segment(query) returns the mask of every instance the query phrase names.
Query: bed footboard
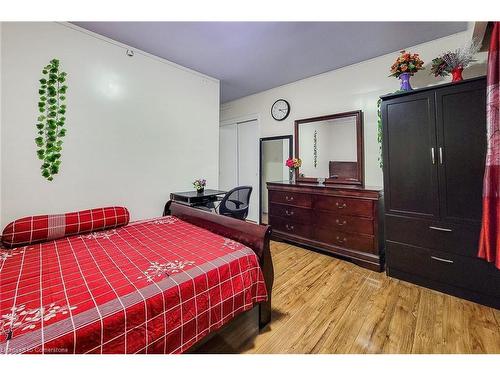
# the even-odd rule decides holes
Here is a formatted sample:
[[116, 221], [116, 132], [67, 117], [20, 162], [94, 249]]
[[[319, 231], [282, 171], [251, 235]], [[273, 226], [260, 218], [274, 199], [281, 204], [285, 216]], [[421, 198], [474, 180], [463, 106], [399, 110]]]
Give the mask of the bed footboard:
[[261, 329], [271, 320], [271, 297], [274, 278], [274, 270], [271, 258], [269, 240], [270, 242], [271, 228], [267, 225], [259, 225], [204, 211], [171, 201], [166, 205], [164, 214], [170, 214], [190, 223], [208, 230], [212, 232], [239, 242], [251, 248], [257, 255], [262, 269], [268, 294], [268, 300], [260, 304], [259, 309], [259, 323]]

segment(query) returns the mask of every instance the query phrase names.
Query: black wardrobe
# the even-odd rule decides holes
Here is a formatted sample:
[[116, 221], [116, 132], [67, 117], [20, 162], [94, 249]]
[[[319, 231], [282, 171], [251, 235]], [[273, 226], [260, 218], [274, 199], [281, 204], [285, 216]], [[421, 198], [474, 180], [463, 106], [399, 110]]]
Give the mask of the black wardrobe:
[[500, 308], [500, 272], [492, 265], [476, 257], [481, 225], [482, 199], [482, 187], [486, 149], [486, 81], [484, 77], [457, 82], [382, 97], [383, 148], [386, 242], [386, 265], [388, 275], [484, 304]]

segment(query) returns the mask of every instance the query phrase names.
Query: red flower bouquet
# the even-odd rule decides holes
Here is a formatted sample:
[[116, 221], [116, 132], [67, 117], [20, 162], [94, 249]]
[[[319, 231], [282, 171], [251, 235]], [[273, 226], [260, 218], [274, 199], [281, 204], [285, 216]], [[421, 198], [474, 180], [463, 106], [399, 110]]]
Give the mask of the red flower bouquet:
[[302, 163], [301, 159], [299, 158], [290, 158], [286, 160], [285, 165], [291, 169], [296, 169], [300, 167]]

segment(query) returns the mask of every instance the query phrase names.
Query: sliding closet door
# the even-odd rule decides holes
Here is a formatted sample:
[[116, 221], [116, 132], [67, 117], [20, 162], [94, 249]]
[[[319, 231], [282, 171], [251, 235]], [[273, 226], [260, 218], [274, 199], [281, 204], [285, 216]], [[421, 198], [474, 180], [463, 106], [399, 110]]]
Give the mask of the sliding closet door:
[[229, 190], [238, 185], [238, 147], [237, 124], [233, 124], [231, 125], [221, 126], [219, 136], [219, 190]]
[[253, 221], [258, 222], [259, 206], [259, 135], [258, 122], [255, 120], [238, 124], [238, 186], [249, 185], [253, 187], [252, 196], [251, 194], [249, 213], [247, 219]]

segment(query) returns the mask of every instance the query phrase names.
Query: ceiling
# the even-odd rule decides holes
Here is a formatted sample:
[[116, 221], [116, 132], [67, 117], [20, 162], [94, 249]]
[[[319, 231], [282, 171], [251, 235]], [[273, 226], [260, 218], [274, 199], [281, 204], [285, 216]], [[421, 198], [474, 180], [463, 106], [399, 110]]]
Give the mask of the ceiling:
[[72, 22], [79, 26], [125, 44], [221, 80], [221, 99], [222, 103], [365, 60], [392, 52], [407, 47], [466, 30], [467, 22]]

